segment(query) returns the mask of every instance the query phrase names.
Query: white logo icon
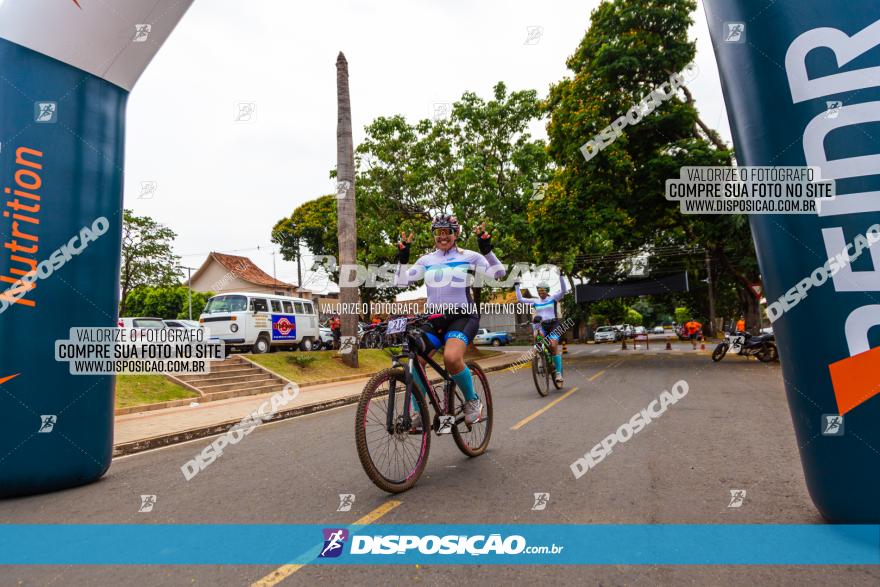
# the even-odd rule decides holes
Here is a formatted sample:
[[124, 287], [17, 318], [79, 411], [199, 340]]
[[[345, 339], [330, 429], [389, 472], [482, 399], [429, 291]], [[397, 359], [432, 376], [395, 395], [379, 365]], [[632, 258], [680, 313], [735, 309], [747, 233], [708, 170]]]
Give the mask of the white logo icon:
[[844, 417], [836, 414], [824, 414], [822, 417], [822, 425], [821, 434], [827, 436], [841, 436], [844, 432]]
[[139, 195], [138, 194], [138, 199], [152, 199], [154, 196], [157, 189], [157, 182], [153, 181], [141, 181], [141, 191]]
[[534, 493], [534, 503], [531, 509], [534, 511], [538, 511], [545, 510], [549, 501], [550, 495], [549, 493]]
[[725, 42], [734, 43], [741, 43], [745, 41], [745, 23], [741, 22], [726, 22], [724, 25]]
[[355, 500], [355, 494], [339, 494], [340, 503], [337, 509], [338, 512], [345, 512], [350, 511]]
[[53, 123], [57, 121], [57, 102], [35, 102], [35, 122], [42, 123]]
[[449, 118], [451, 114], [451, 104], [447, 103], [434, 103], [434, 110], [433, 119], [435, 122], [440, 120]]
[[526, 45], [535, 45], [539, 43], [542, 37], [543, 33], [543, 26], [527, 26], [527, 37], [524, 43]]
[[344, 199], [347, 195], [352, 186], [350, 181], [344, 180], [346, 181], [338, 181], [336, 188], [336, 195], [337, 199]]
[[535, 201], [539, 201], [544, 199], [545, 195], [545, 191], [547, 186], [547, 182], [533, 182], [533, 193], [529, 200]]
[[152, 511], [156, 503], [156, 495], [141, 495], [141, 504], [138, 511], [139, 512], [147, 513]]
[[841, 109], [843, 105], [842, 101], [826, 101], [826, 107], [827, 109], [825, 115], [825, 119], [836, 119], [839, 115]]
[[151, 24], [135, 24], [135, 35], [132, 42], [144, 42], [147, 40], [148, 36], [151, 31]]
[[52, 432], [57, 421], [57, 415], [41, 415], [41, 424], [38, 433], [50, 433]]
[[252, 102], [236, 102], [234, 110], [234, 122], [249, 123], [256, 121], [256, 103]]
[[730, 489], [730, 501], [727, 508], [738, 508], [742, 506], [744, 502], [746, 495], [746, 490], [736, 489]]

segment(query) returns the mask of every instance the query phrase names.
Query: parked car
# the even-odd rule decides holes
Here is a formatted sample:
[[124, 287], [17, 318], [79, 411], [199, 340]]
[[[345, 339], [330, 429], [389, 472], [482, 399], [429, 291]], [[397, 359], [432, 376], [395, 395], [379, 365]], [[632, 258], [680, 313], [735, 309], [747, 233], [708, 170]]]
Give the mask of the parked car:
[[614, 342], [618, 340], [619, 333], [614, 326], [602, 326], [597, 328], [593, 336], [595, 343], [608, 342]]
[[214, 296], [208, 300], [199, 322], [210, 330], [211, 339], [224, 340], [227, 349], [245, 349], [257, 354], [265, 353], [274, 348], [312, 350], [319, 338], [318, 317], [312, 301], [306, 299], [275, 295], [240, 292], [233, 292]]
[[509, 344], [512, 340], [512, 336], [508, 333], [503, 331], [490, 331], [485, 328], [480, 328], [474, 338], [473, 342], [475, 345], [482, 344], [490, 344], [493, 346], [500, 346]]
[[118, 319], [118, 327], [130, 329], [135, 328], [142, 328], [163, 329], [167, 327], [161, 318], [149, 317], [127, 317]]
[[[127, 340], [134, 341], [139, 340], [143, 331], [147, 329], [165, 329], [166, 325], [161, 318], [149, 317], [127, 317], [118, 319], [117, 327], [132, 331]], [[140, 344], [148, 344], [144, 342]]]
[[619, 333], [617, 340], [619, 340], [622, 338], [629, 338], [633, 336], [634, 330], [632, 325], [626, 324], [621, 324], [613, 326]]
[[636, 326], [633, 331], [635, 335], [647, 335], [647, 331], [645, 327], [643, 326]]
[[652, 332], [655, 334], [664, 334], [665, 330], [663, 326], [658, 325], [654, 327]]
[[188, 329], [195, 329], [203, 327], [201, 326], [198, 321], [193, 320], [179, 319], [173, 320], [163, 320], [164, 324], [169, 328]]

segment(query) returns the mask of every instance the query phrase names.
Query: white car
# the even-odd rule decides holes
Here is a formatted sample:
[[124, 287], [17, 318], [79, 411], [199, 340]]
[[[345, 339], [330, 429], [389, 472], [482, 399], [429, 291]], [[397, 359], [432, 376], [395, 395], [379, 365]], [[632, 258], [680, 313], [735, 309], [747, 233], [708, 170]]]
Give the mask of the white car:
[[641, 326], [636, 326], [634, 329], [634, 334], [637, 335], [647, 335], [647, 331], [645, 327]]
[[664, 330], [663, 326], [655, 326], [652, 332], [655, 334], [664, 334], [665, 330]]
[[163, 320], [167, 328], [188, 329], [198, 329], [203, 327], [196, 320], [179, 319], [173, 320]]
[[118, 327], [121, 328], [131, 329], [135, 328], [146, 329], [163, 329], [167, 326], [161, 318], [149, 317], [125, 317], [118, 319]]
[[595, 343], [608, 342], [615, 342], [617, 339], [617, 331], [615, 327], [611, 326], [602, 326], [597, 328], [593, 337]]

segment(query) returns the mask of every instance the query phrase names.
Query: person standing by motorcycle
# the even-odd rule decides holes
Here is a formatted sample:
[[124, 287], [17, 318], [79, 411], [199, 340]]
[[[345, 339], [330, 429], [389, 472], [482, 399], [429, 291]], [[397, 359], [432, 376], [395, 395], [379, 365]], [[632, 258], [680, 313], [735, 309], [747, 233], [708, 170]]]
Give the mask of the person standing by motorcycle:
[[702, 324], [692, 318], [685, 324], [685, 328], [688, 335], [688, 339], [691, 340], [693, 346], [696, 350], [696, 341], [699, 335], [699, 333], [702, 327]]
[[335, 350], [339, 350], [340, 346], [341, 336], [341, 322], [338, 314], [334, 314], [334, 316], [329, 320], [329, 325], [333, 339], [333, 346]]

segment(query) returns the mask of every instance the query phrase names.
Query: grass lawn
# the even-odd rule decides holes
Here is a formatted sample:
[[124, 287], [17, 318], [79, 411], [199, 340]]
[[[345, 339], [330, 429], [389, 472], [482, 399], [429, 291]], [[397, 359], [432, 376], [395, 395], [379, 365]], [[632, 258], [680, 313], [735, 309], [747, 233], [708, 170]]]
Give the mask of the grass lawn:
[[[359, 368], [353, 369], [345, 365], [335, 351], [299, 352], [282, 351], [259, 355], [248, 355], [249, 359], [286, 378], [297, 383], [310, 383], [322, 380], [354, 375], [368, 376], [390, 366], [390, 355], [383, 350], [371, 349], [358, 349]], [[474, 354], [468, 354], [465, 359], [487, 358], [499, 354], [499, 352], [482, 350]], [[314, 358], [311, 362], [302, 366], [296, 363], [298, 356], [304, 362]]]
[[160, 375], [118, 375], [116, 379], [116, 408], [124, 408], [141, 405], [181, 399], [194, 398], [199, 396], [195, 393], [176, 384]]

